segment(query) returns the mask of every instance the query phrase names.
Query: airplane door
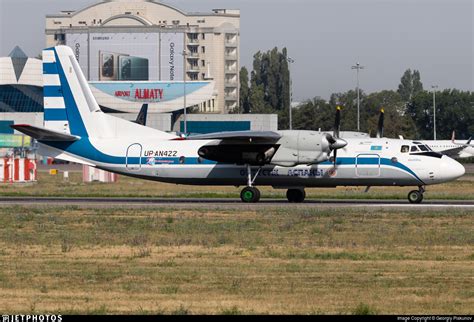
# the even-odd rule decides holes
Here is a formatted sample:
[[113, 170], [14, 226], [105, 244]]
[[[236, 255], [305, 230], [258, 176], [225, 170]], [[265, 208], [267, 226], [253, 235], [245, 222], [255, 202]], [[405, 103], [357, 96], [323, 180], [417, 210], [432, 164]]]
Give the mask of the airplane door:
[[356, 158], [356, 164], [355, 162], [356, 170], [356, 176], [361, 177], [376, 177], [380, 176], [380, 156], [377, 154], [359, 154]]
[[136, 143], [131, 145], [127, 148], [126, 159], [126, 165], [127, 169], [132, 171], [136, 171], [140, 170], [141, 166], [141, 160], [142, 148], [141, 144]]

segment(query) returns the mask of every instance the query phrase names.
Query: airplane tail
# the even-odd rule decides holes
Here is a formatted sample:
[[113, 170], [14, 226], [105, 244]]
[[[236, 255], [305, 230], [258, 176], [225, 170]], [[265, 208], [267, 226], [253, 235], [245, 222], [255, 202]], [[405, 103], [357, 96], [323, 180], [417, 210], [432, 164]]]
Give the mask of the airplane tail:
[[146, 127], [103, 113], [94, 97], [71, 48], [67, 46], [57, 46], [43, 50], [44, 110], [44, 125], [46, 129], [77, 137], [110, 138], [127, 137], [139, 135], [144, 136], [152, 136], [164, 139], [174, 138], [175, 136], [158, 130]]
[[94, 136], [94, 129], [107, 127], [101, 114], [103, 114], [94, 98], [86, 80], [72, 51], [68, 46], [58, 46], [43, 50], [43, 76], [44, 86], [43, 90], [44, 96], [44, 124], [45, 128], [64, 133], [83, 137]]

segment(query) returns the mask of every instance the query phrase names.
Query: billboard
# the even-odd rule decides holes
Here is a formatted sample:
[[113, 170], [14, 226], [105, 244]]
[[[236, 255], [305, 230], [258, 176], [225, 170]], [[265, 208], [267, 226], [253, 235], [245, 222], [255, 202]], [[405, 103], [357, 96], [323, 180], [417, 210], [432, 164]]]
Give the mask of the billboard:
[[66, 44], [72, 48], [81, 67], [88, 80], [93, 81], [178, 81], [183, 80], [183, 61], [182, 54], [184, 47], [184, 32], [157, 32], [155, 33], [66, 33]]
[[21, 135], [13, 134], [0, 134], [0, 146], [1, 148], [22, 147], [27, 147], [31, 146], [31, 137], [25, 135], [19, 134]]
[[184, 33], [161, 33], [160, 44], [161, 80], [168, 81], [179, 81], [183, 80], [183, 58], [182, 54], [184, 50]]
[[[184, 92], [184, 82], [120, 82], [116, 83], [104, 82], [90, 82], [91, 87], [103, 93], [115, 98], [131, 102], [142, 102], [146, 103], [165, 102], [180, 99], [182, 99]], [[193, 99], [193, 95], [207, 86], [212, 85], [209, 81], [186, 82], [186, 92], [188, 100]], [[208, 90], [206, 90], [206, 96], [202, 101], [209, 99], [211, 95], [207, 95]], [[182, 103], [180, 107], [182, 109]], [[97, 94], [96, 96], [100, 98]]]
[[67, 35], [66, 44], [67, 46], [71, 47], [78, 62], [83, 72], [87, 79], [91, 78], [90, 77], [89, 72], [89, 59], [88, 54], [89, 40], [88, 42], [89, 35], [86, 33], [73, 33]]

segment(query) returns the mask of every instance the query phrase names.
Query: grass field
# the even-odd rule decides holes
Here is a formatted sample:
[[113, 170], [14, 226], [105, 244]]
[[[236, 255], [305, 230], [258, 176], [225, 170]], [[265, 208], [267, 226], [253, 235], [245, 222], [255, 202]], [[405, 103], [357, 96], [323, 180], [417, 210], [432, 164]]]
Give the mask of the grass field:
[[459, 209], [421, 211], [417, 210], [349, 209], [264, 209], [260, 211], [183, 209], [99, 209], [28, 207], [0, 207], [0, 307], [3, 313], [90, 313], [173, 314], [246, 314], [250, 313], [319, 314], [385, 313], [391, 314], [474, 314], [474, 229], [473, 212]]
[[[38, 172], [39, 179], [37, 183], [31, 184], [0, 184], [0, 196], [54, 196], [77, 197], [155, 197], [174, 198], [178, 197], [185, 198], [239, 198], [241, 188], [232, 187], [190, 186], [169, 184], [136, 179], [120, 175], [118, 182], [114, 184], [94, 183], [82, 183], [82, 173], [70, 173], [69, 181], [65, 182], [61, 174], [54, 176], [50, 175], [46, 172]], [[307, 198], [320, 199], [399, 199], [406, 200], [409, 191], [416, 187], [372, 187], [368, 193], [364, 193], [365, 187], [339, 187], [337, 188], [316, 188], [306, 189]], [[474, 199], [474, 176], [467, 175], [455, 181], [439, 185], [428, 186], [425, 199]], [[285, 198], [286, 190], [275, 190], [270, 187], [258, 187], [262, 192], [262, 198]]]

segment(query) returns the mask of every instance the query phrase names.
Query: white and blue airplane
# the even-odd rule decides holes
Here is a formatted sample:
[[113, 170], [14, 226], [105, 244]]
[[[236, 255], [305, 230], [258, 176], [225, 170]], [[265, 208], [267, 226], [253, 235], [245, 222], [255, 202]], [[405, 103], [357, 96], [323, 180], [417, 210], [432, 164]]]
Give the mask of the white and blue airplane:
[[[466, 143], [461, 143], [455, 142], [455, 133], [453, 130], [451, 141], [447, 140], [426, 140], [414, 141], [415, 145], [411, 146], [410, 151], [414, 153], [418, 152], [422, 152], [433, 151], [456, 159], [469, 158], [474, 157], [474, 145], [470, 143], [472, 138], [468, 139]], [[380, 112], [376, 136], [378, 138], [383, 138], [384, 122], [384, 109], [381, 109]], [[355, 132], [361, 134], [363, 133], [357, 132]], [[402, 139], [404, 137], [399, 137]]]
[[333, 134], [315, 131], [257, 131], [223, 132], [185, 137], [181, 137], [108, 115], [101, 111], [70, 48], [63, 45], [43, 50], [44, 98], [44, 128], [18, 124], [11, 126], [39, 141], [41, 154], [64, 160], [85, 164], [116, 173], [139, 178], [170, 183], [196, 185], [222, 185], [245, 186], [240, 195], [243, 202], [258, 202], [261, 193], [255, 186], [269, 186], [286, 189], [289, 202], [301, 202], [305, 199], [305, 187], [368, 186], [418, 186], [418, 190], [409, 191], [408, 198], [411, 203], [422, 202], [424, 186], [451, 181], [462, 176], [466, 170], [461, 164], [447, 156], [431, 151], [411, 153], [411, 147], [418, 144], [408, 140], [398, 140], [383, 138], [339, 138], [339, 110], [336, 115], [336, 128]]
[[444, 154], [456, 159], [466, 158], [470, 158], [474, 157], [474, 144], [471, 143], [472, 138], [469, 138], [466, 143], [460, 143], [455, 141], [455, 134], [453, 130], [452, 139], [450, 140], [426, 140], [420, 141], [430, 147], [434, 151]]

